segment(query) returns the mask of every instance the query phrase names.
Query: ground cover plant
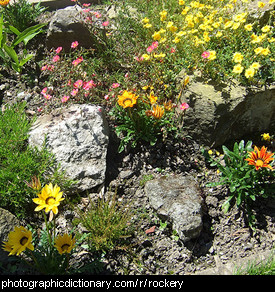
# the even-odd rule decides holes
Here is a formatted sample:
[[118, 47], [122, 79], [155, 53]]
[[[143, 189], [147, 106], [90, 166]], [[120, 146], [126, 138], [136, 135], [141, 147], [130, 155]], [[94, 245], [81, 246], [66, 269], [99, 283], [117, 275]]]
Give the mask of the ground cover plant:
[[[82, 8], [80, 15], [82, 20], [89, 29], [95, 45], [92, 49], [84, 49], [76, 40], [72, 42], [69, 51], [58, 45], [41, 56], [34, 58], [33, 52], [29, 52], [30, 44], [42, 31], [43, 24], [34, 24], [35, 19], [45, 11], [39, 6], [30, 6], [27, 1], [18, 2], [13, 6], [6, 0], [0, 0], [0, 42], [1, 72], [15, 74], [21, 80], [31, 72], [24, 66], [37, 61], [36, 69], [39, 74], [36, 89], [42, 101], [36, 109], [37, 114], [49, 113], [54, 108], [65, 107], [73, 103], [89, 103], [101, 105], [106, 111], [111, 129], [117, 136], [119, 144], [116, 150], [117, 157], [124, 157], [131, 162], [136, 150], [140, 156], [145, 155], [153, 166], [160, 162], [156, 174], [146, 173], [138, 183], [141, 189], [148, 180], [160, 174], [166, 174], [164, 159], [159, 153], [151, 159], [148, 149], [167, 147], [165, 154], [175, 160], [171, 163], [178, 172], [189, 171], [188, 167], [177, 168], [177, 163], [188, 160], [194, 168], [203, 172], [200, 176], [207, 180], [207, 168], [201, 167], [199, 159], [172, 155], [170, 150], [180, 146], [179, 141], [187, 141], [184, 119], [190, 105], [181, 100], [193, 74], [200, 76], [206, 83], [212, 80], [243, 85], [250, 89], [256, 87], [267, 87], [274, 82], [274, 15], [272, 11], [263, 18], [263, 9], [274, 5], [274, 0], [265, 3], [257, 1], [257, 9], [251, 12], [248, 0], [209, 0], [193, 1], [189, 0], [151, 1], [139, 0], [105, 1], [115, 7], [116, 15], [111, 18], [104, 7], [78, 3]], [[44, 274], [63, 274], [100, 271], [100, 259], [117, 250], [128, 250], [131, 245], [127, 240], [133, 239], [138, 233], [140, 222], [132, 224], [141, 208], [148, 209], [146, 205], [132, 212], [130, 205], [124, 206], [116, 198], [132, 195], [135, 184], [129, 179], [135, 172], [128, 168], [117, 196], [90, 201], [88, 207], [80, 205], [71, 232], [60, 232], [56, 225], [59, 213], [64, 209], [74, 212], [75, 206], [63, 206], [71, 199], [63, 195], [72, 183], [66, 179], [55, 164], [54, 157], [44, 148], [40, 151], [27, 145], [28, 132], [34, 119], [27, 118], [25, 111], [26, 103], [13, 106], [5, 106], [0, 115], [0, 206], [25, 219], [35, 208], [38, 220], [44, 219], [44, 228], [16, 226], [2, 246], [11, 255], [19, 256], [35, 271]], [[223, 154], [213, 155], [212, 150], [204, 150], [203, 154], [210, 171], [215, 173], [215, 182], [208, 183], [207, 188], [224, 187], [222, 208], [227, 215], [236, 206], [238, 214], [228, 215], [228, 222], [241, 214], [245, 215], [246, 227], [256, 236], [258, 207], [264, 199], [272, 198], [274, 188], [274, 137], [264, 132], [261, 142], [256, 145], [250, 140], [235, 141], [233, 147], [222, 145]], [[159, 231], [169, 235], [168, 222], [163, 222], [153, 216], [155, 225], [145, 225], [146, 239], [142, 242], [135, 242], [135, 253], [143, 248], [151, 248], [150, 239]], [[83, 252], [93, 257], [91, 266], [78, 265], [77, 256]], [[154, 252], [145, 250], [141, 255], [134, 255], [136, 263], [148, 262]], [[215, 211], [211, 222], [210, 233], [206, 236], [208, 246], [215, 234], [214, 222], [218, 216]], [[26, 23], [15, 23], [18, 14], [33, 10]], [[178, 235], [173, 231], [171, 237], [174, 243], [182, 247]], [[180, 85], [177, 77], [180, 72], [184, 72]], [[76, 226], [83, 226], [84, 232], [78, 232]], [[211, 196], [213, 207], [219, 208]], [[10, 11], [5, 17], [1, 11]], [[228, 237], [236, 237], [230, 233]]]
[[0, 112], [0, 162], [1, 166], [0, 173], [0, 206], [8, 209], [19, 217], [23, 217], [27, 216], [30, 202], [34, 195], [32, 191], [28, 186], [33, 180], [36, 177], [40, 178], [43, 183], [48, 179], [61, 183], [64, 187], [68, 187], [73, 183], [65, 179], [64, 175], [56, 164], [54, 156], [43, 147], [42, 150], [29, 146], [27, 142], [29, 132], [32, 122], [28, 120], [27, 116], [24, 110], [27, 103], [22, 103], [12, 106], [8, 106]]

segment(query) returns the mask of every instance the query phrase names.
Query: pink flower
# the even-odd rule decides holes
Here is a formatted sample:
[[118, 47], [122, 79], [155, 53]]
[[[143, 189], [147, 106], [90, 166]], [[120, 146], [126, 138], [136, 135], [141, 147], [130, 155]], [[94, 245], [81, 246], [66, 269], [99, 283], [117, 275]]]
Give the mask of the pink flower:
[[207, 51], [204, 51], [201, 56], [203, 57], [201, 58], [207, 59], [210, 55], [211, 54]]
[[85, 7], [88, 7], [92, 4], [90, 3], [83, 3], [84, 8]]
[[152, 43], [152, 46], [155, 50], [158, 46], [158, 42], [156, 41]]
[[106, 95], [104, 96], [105, 100], [109, 100], [109, 95]]
[[77, 92], [78, 94], [78, 89], [73, 89], [71, 92], [72, 97], [73, 96], [76, 96]]
[[48, 71], [53, 71], [54, 69], [54, 65], [48, 65], [47, 68]]
[[47, 91], [48, 88], [46, 87], [42, 89], [41, 94], [44, 95]]
[[41, 71], [44, 71], [48, 69], [48, 65], [45, 65], [41, 67]]
[[60, 60], [60, 56], [56, 55], [55, 55], [52, 60], [54, 62], [58, 62]]
[[43, 94], [44, 97], [48, 100], [49, 100], [53, 97], [49, 94]]
[[118, 83], [113, 83], [111, 87], [114, 88], [114, 89], [119, 87], [121, 85]]
[[60, 53], [63, 48], [61, 46], [59, 47], [54, 51], [58, 54], [59, 53]]
[[170, 51], [171, 54], [176, 52], [176, 49], [172, 47]]
[[74, 88], [81, 88], [83, 84], [83, 81], [82, 80], [78, 80], [73, 84]]
[[181, 111], [182, 110], [185, 110], [189, 108], [189, 105], [186, 103], [182, 103], [180, 106]]
[[109, 25], [109, 21], [106, 21], [101, 24], [105, 27]]
[[75, 41], [71, 43], [71, 48], [75, 48], [79, 45], [78, 41]]
[[92, 88], [96, 86], [96, 85], [93, 80], [91, 80], [87, 82], [84, 82], [83, 89], [87, 91]]
[[67, 102], [70, 97], [71, 96], [63, 96], [61, 100], [62, 104], [63, 103]]
[[154, 50], [153, 46], [149, 46], [146, 50], [149, 54], [150, 53]]
[[82, 56], [73, 61], [72, 62], [73, 65], [76, 66], [83, 61], [83, 57]]

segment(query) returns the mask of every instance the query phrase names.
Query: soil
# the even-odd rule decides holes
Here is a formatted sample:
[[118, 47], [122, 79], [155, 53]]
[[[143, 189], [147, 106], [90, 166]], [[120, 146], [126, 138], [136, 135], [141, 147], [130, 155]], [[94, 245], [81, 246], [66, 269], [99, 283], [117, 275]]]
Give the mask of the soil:
[[[233, 206], [226, 215], [220, 207], [227, 197], [228, 191], [227, 187], [220, 187], [210, 188], [205, 186], [207, 182], [218, 181], [216, 169], [211, 168], [206, 162], [201, 153], [201, 146], [191, 138], [180, 138], [170, 137], [164, 141], [160, 141], [154, 146], [140, 144], [135, 148], [130, 148], [120, 154], [117, 151], [119, 142], [112, 129], [112, 124], [110, 120], [111, 133], [108, 152], [105, 191], [116, 192], [118, 200], [133, 210], [131, 225], [135, 227], [127, 246], [117, 248], [101, 256], [101, 264], [95, 272], [101, 274], [130, 274], [134, 275], [171, 274], [191, 274], [217, 265], [217, 261], [224, 264], [233, 260], [237, 263], [240, 259], [272, 249], [274, 244], [275, 236], [275, 201], [271, 199], [260, 199], [253, 209], [257, 218], [255, 235], [249, 229], [242, 209]], [[199, 237], [186, 243], [180, 241], [168, 222], [162, 222], [151, 207], [144, 191], [145, 180], [159, 177], [163, 175], [173, 175], [179, 173], [191, 173], [196, 176], [200, 184], [202, 196], [204, 200], [203, 229]], [[30, 117], [44, 113], [37, 110], [43, 106], [45, 101], [40, 94], [44, 80], [40, 80], [38, 68], [32, 67], [35, 62], [30, 63], [21, 77], [11, 72], [1, 69], [0, 100], [3, 109], [6, 104], [23, 101], [27, 102], [26, 111]], [[63, 210], [58, 221], [58, 228], [65, 229], [70, 229], [74, 212], [70, 210]], [[46, 52], [41, 38], [30, 45], [37, 50], [35, 61], [39, 62]], [[80, 260], [84, 263], [95, 259], [95, 253], [84, 252], [79, 250], [74, 260]]]

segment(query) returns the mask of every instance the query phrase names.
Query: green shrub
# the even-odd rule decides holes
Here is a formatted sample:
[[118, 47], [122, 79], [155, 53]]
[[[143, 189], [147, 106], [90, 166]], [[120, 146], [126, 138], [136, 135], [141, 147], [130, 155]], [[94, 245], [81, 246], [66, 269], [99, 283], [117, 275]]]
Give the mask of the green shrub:
[[238, 145], [237, 141], [234, 145], [232, 152], [226, 146], [222, 146], [224, 154], [223, 161], [220, 159], [214, 159], [204, 150], [204, 154], [211, 162], [210, 166], [217, 166], [221, 176], [219, 182], [215, 183], [208, 183], [207, 186], [227, 185], [229, 189], [229, 196], [222, 207], [226, 213], [231, 206], [232, 201], [236, 202], [237, 207], [243, 207], [248, 216], [248, 222], [251, 228], [253, 228], [254, 216], [251, 211], [252, 202], [262, 197], [266, 198], [268, 195], [272, 194], [272, 189], [274, 178], [274, 168], [272, 167], [273, 157], [274, 153], [268, 152], [264, 145], [260, 150], [256, 147], [252, 148], [252, 141], [248, 141], [245, 146], [243, 139]]
[[60, 172], [55, 163], [54, 156], [45, 149], [39, 150], [28, 145], [28, 135], [31, 125], [34, 120], [29, 121], [24, 111], [25, 103], [21, 103], [13, 106], [7, 106], [5, 110], [0, 112], [0, 206], [7, 209], [13, 213], [18, 217], [24, 217], [33, 206], [32, 201], [34, 194], [32, 190], [27, 186], [26, 182], [30, 182], [34, 176], [39, 177], [43, 185], [47, 179], [54, 177], [53, 183], [62, 182], [63, 186], [69, 187], [69, 182], [64, 178], [64, 174]]
[[101, 251], [108, 251], [121, 244], [124, 239], [130, 236], [131, 232], [129, 228], [129, 222], [131, 217], [131, 213], [128, 210], [122, 209], [120, 205], [117, 201], [115, 195], [105, 198], [99, 198], [95, 204], [91, 200], [88, 209], [84, 211], [78, 210], [79, 219], [74, 220], [74, 224], [78, 224], [80, 223], [88, 230], [87, 234], [83, 237], [85, 241], [87, 241], [90, 249], [95, 249]]

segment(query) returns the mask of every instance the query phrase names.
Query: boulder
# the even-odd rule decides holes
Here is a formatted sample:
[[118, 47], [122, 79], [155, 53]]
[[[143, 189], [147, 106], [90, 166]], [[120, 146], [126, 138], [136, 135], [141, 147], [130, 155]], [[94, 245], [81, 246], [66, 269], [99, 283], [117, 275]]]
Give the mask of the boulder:
[[267, 131], [272, 133], [275, 129], [275, 86], [263, 89], [248, 89], [237, 84], [217, 84], [213, 81], [206, 83], [199, 78], [195, 77], [181, 97], [181, 102], [187, 102], [190, 106], [186, 112], [184, 118], [184, 124], [190, 136], [200, 143], [212, 147], [216, 147], [221, 145], [230, 140], [239, 139], [246, 135], [249, 135], [255, 132], [263, 132]]
[[2, 250], [2, 245], [3, 241], [7, 241], [8, 239], [8, 235], [10, 231], [13, 231], [14, 227], [22, 225], [20, 222], [13, 214], [6, 210], [2, 208], [0, 208], [0, 259], [1, 259], [0, 263], [4, 263], [8, 262], [8, 252]]
[[180, 239], [185, 242], [191, 239], [199, 236], [202, 229], [202, 203], [203, 201], [200, 195], [201, 191], [194, 177], [190, 175], [185, 176], [183, 175], [174, 175], [176, 176], [163, 177], [149, 181], [145, 185], [145, 192], [148, 197], [152, 207], [162, 219], [172, 223], [172, 228], [177, 231]]
[[85, 24], [82, 9], [80, 6], [77, 5], [73, 6], [69, 6], [63, 9], [58, 9], [53, 16], [50, 22], [47, 34], [46, 44], [48, 49], [55, 48], [59, 47], [59, 46], [63, 47], [65, 51], [70, 51], [71, 42], [78, 41], [79, 45], [85, 48], [90, 48], [94, 46], [94, 43], [92, 38], [91, 33], [88, 28]]
[[31, 129], [29, 139], [29, 144], [41, 148], [46, 138], [46, 148], [52, 152], [55, 156], [57, 163], [60, 163], [61, 169], [64, 170], [68, 178], [77, 181], [75, 186], [78, 191], [84, 191], [100, 185], [105, 181], [106, 161], [107, 150], [109, 138], [108, 137], [108, 125], [102, 108], [98, 106], [84, 104], [80, 105], [75, 104], [67, 108], [57, 110], [50, 114], [39, 117]]
[[19, 226], [21, 225], [20, 222], [13, 214], [6, 210], [2, 208], [0, 208], [0, 243], [1, 245], [2, 241], [6, 241], [8, 238], [8, 236], [9, 232], [13, 230], [15, 226]]

